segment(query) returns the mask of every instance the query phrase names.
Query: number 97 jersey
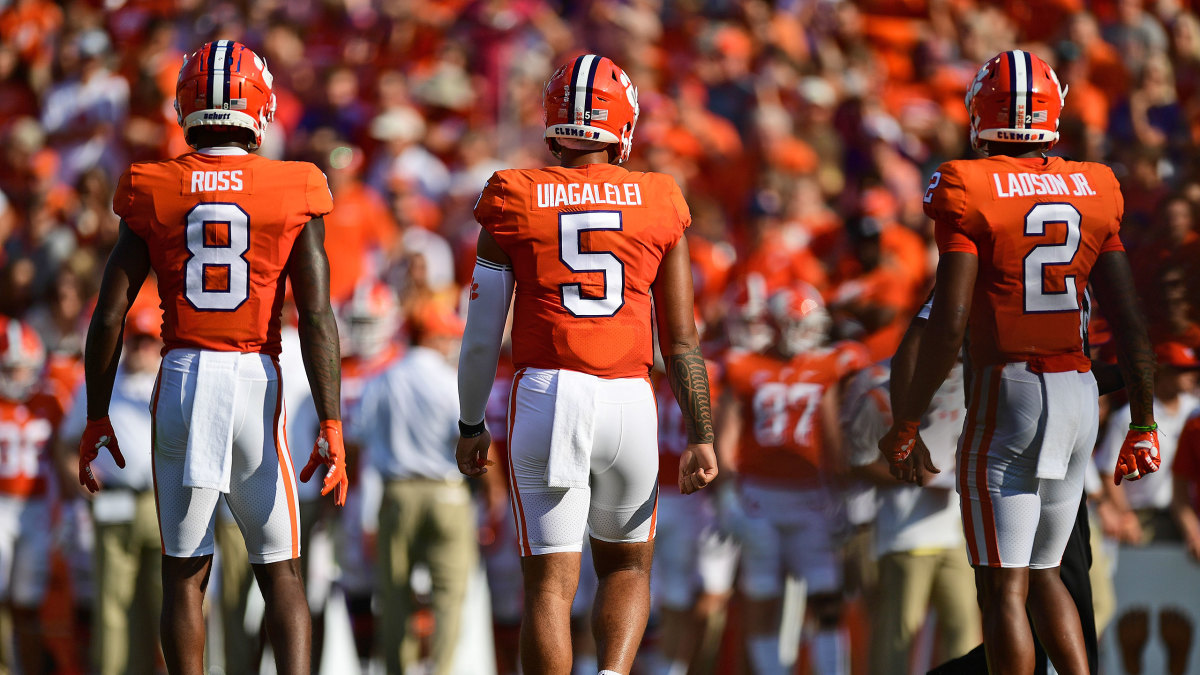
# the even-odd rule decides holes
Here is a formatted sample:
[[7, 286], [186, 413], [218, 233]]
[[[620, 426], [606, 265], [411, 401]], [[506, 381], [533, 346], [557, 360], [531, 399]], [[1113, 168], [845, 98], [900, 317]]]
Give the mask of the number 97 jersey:
[[940, 253], [963, 252], [977, 255], [979, 265], [969, 321], [969, 350], [973, 367], [1012, 362], [1039, 362], [1042, 371], [1088, 370], [1090, 364], [1083, 349], [1081, 306], [1091, 270], [1100, 253], [1124, 250], [1118, 235], [1124, 201], [1117, 181], [1108, 166], [1087, 162], [1074, 162], [1055, 157], [1021, 158], [995, 156], [982, 159], [950, 161], [933, 174], [923, 201], [926, 214], [935, 220], [935, 235]]
[[332, 198], [324, 175], [311, 163], [274, 161], [251, 154], [213, 155], [195, 152], [168, 161], [136, 163], [121, 178], [114, 196], [114, 210], [147, 245], [162, 299], [164, 352], [177, 348], [280, 354], [280, 314], [285, 291], [284, 272], [295, 241], [307, 221], [332, 211]]
[[652, 363], [651, 288], [664, 256], [676, 245], [692, 218], [675, 180], [663, 174], [630, 172], [615, 165], [592, 164], [581, 167], [499, 171], [490, 178], [475, 208], [475, 218], [511, 259], [516, 284], [513, 323], [513, 360], [516, 368], [566, 369], [606, 378], [647, 377]]

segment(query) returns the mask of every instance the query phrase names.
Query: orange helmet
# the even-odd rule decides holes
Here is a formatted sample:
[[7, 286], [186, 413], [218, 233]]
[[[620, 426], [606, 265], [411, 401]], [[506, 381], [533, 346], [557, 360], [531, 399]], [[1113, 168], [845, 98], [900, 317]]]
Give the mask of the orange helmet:
[[637, 91], [627, 74], [609, 58], [587, 53], [558, 68], [545, 86], [543, 97], [544, 119], [546, 127], [544, 137], [549, 145], [554, 138], [603, 143], [619, 143], [618, 164], [627, 161], [631, 150], [633, 133], [639, 113]]
[[219, 40], [205, 44], [190, 55], [186, 56], [177, 81], [175, 106], [179, 123], [185, 131], [198, 126], [242, 127], [251, 130], [254, 136], [253, 149], [260, 145], [267, 125], [273, 121], [276, 105], [276, 98], [272, 91], [273, 77], [264, 60], [244, 45], [231, 40]]
[[985, 63], [980, 69], [966, 95], [965, 101], [971, 121], [971, 140], [973, 147], [982, 151], [985, 142], [1055, 143], [1059, 137], [1059, 121], [1067, 90], [1061, 87], [1057, 76], [1047, 63], [1032, 53], [1019, 50], [1013, 50], [999, 54]]
[[32, 394], [40, 379], [46, 360], [46, 352], [42, 341], [36, 332], [27, 324], [14, 318], [0, 317], [0, 397], [13, 401], [24, 401]]

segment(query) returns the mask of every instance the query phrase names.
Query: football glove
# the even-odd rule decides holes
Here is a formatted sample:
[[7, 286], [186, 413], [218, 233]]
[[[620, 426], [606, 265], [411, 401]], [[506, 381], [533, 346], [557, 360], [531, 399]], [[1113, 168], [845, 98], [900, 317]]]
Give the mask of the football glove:
[[107, 448], [112, 455], [118, 467], [125, 468], [125, 461], [120, 451], [115, 434], [108, 416], [95, 420], [88, 419], [80, 441], [78, 466], [80, 484], [84, 486], [93, 494], [101, 488], [89, 464], [97, 458], [101, 448]]
[[878, 447], [890, 465], [897, 465], [908, 458], [915, 446], [920, 425], [920, 421], [896, 421], [886, 435], [879, 442]]
[[322, 497], [337, 489], [334, 495], [336, 505], [341, 507], [345, 504], [349, 483], [345, 465], [346, 457], [342, 432], [341, 420], [322, 420], [320, 427], [320, 431], [309, 460], [299, 476], [302, 482], [308, 482], [318, 466], [325, 465], [327, 469], [321, 492]]
[[1120, 485], [1122, 479], [1133, 481], [1158, 470], [1161, 462], [1157, 430], [1152, 431], [1136, 430], [1129, 430], [1125, 439], [1120, 449], [1114, 472], [1114, 484]]

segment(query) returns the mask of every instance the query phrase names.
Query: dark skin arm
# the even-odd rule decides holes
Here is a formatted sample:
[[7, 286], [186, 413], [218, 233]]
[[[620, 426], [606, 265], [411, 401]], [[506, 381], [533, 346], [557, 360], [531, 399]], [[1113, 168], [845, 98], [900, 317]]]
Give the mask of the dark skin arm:
[[[889, 387], [889, 398], [892, 410], [897, 410], [905, 399], [911, 386], [918, 358], [918, 353], [926, 331], [927, 320], [914, 316], [891, 362], [891, 371]], [[930, 474], [941, 473], [933, 463], [929, 451], [919, 436], [912, 453], [916, 458], [894, 476], [898, 479], [915, 482], [919, 485], [923, 485], [931, 478]], [[888, 463], [880, 461], [881, 466], [886, 468]]]
[[[912, 326], [904, 340], [919, 340], [915, 365], [900, 363], [900, 373], [912, 373], [907, 385], [898, 379], [893, 369], [892, 381], [901, 394], [893, 393], [895, 423], [893, 429], [902, 421], [919, 421], [928, 407], [934, 395], [957, 360], [965, 335], [978, 268], [978, 259], [973, 253], [952, 252], [943, 254], [939, 262], [936, 279], [937, 294], [934, 299], [929, 320], [921, 334], [914, 333]], [[913, 450], [906, 460], [892, 467], [893, 475], [900, 479], [920, 484], [926, 479], [925, 472], [937, 473], [919, 436]]]
[[287, 274], [292, 286], [294, 300], [299, 316], [298, 330], [300, 339], [302, 356], [319, 419], [324, 420], [340, 420], [340, 346], [336, 322], [329, 298], [329, 265], [323, 244], [325, 230], [323, 218], [317, 217], [307, 223], [296, 240], [288, 261]]
[[1102, 311], [1112, 328], [1117, 348], [1118, 363], [1128, 396], [1133, 424], [1148, 426], [1154, 424], [1153, 405], [1154, 376], [1156, 361], [1141, 312], [1128, 259], [1123, 251], [1111, 251], [1099, 255], [1093, 268], [1090, 278]]
[[87, 396], [87, 419], [97, 420], [107, 416], [114, 382], [123, 344], [123, 331], [125, 317], [147, 276], [150, 269], [150, 258], [147, 244], [121, 220], [118, 239], [106, 265], [95, 310], [92, 315], [84, 350], [85, 379]]
[[699, 347], [699, 339], [695, 324], [691, 267], [686, 238], [681, 237], [674, 247], [664, 256], [652, 288], [659, 332], [660, 348], [664, 358], [669, 383], [683, 414], [688, 437], [688, 446], [681, 458], [679, 484], [681, 493], [689, 494], [706, 486], [717, 476], [718, 471], [713, 443], [712, 404], [707, 369]]

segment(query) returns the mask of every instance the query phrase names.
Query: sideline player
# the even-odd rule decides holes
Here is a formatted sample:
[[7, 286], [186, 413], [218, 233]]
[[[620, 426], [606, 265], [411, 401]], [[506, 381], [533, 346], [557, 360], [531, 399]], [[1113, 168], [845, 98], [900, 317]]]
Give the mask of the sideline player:
[[459, 371], [462, 437], [457, 450], [460, 471], [471, 477], [485, 473], [490, 436], [482, 422], [515, 281], [516, 298], [512, 334], [515, 379], [509, 417], [509, 477], [522, 557], [525, 600], [520, 642], [525, 672], [564, 673], [571, 671], [570, 607], [578, 582], [584, 531], [589, 530], [598, 583], [592, 617], [599, 665], [603, 674], [629, 674], [649, 613], [649, 576], [653, 550], [658, 461], [655, 405], [648, 374], [652, 363], [651, 294], [670, 381], [688, 424], [689, 442], [680, 462], [678, 485], [685, 494], [703, 488], [716, 477], [708, 379], [694, 321], [690, 263], [684, 231], [692, 219], [678, 187], [670, 177], [654, 173], [633, 173], [616, 166], [628, 159], [638, 112], [637, 91], [626, 74], [609, 59], [588, 53], [557, 69], [544, 89], [545, 140], [561, 165], [538, 170], [504, 170], [492, 175], [474, 210], [482, 229]]
[[831, 483], [840, 473], [841, 432], [838, 417], [839, 381], [846, 373], [841, 349], [826, 346], [832, 321], [818, 291], [806, 282], [795, 281], [767, 296], [764, 316], [771, 333], [768, 347], [759, 352], [732, 350], [726, 358], [719, 411], [718, 438], [721, 460], [736, 469], [736, 477], [724, 474], [720, 495], [723, 514], [731, 522], [739, 509], [744, 515], [735, 533], [742, 546], [739, 586], [745, 600], [745, 627], [747, 650], [755, 672], [764, 675], [782, 675], [788, 668], [781, 658], [779, 638], [786, 576], [806, 581], [807, 604], [816, 625], [810, 651], [815, 673], [850, 673], [844, 632], [840, 626], [843, 613], [841, 566], [835, 539], [840, 514]]
[[299, 565], [300, 545], [295, 480], [286, 442], [278, 360], [285, 275], [290, 279], [299, 316], [301, 348], [322, 429], [301, 479], [306, 481], [321, 463], [328, 467], [322, 494], [336, 490], [336, 503], [344, 504], [347, 487], [339, 408], [339, 350], [337, 329], [328, 294], [328, 264], [323, 247], [323, 217], [333, 206], [324, 176], [312, 164], [266, 160], [254, 155], [276, 106], [266, 62], [240, 43], [219, 39], [186, 57], [177, 82], [176, 107], [189, 144], [198, 150], [167, 161], [135, 164], [119, 180], [113, 209], [121, 218], [119, 239], [109, 259], [88, 334], [85, 355], [88, 421], [80, 444], [79, 479], [91, 492], [100, 489], [88, 464], [106, 446], [121, 467], [125, 464], [107, 416], [125, 316], [150, 267], [156, 271], [163, 312], [164, 359], [153, 401], [153, 462], [163, 556], [162, 640], [167, 666], [172, 673], [203, 673], [204, 633], [202, 606], [213, 554], [213, 517], [223, 492], [243, 534], [254, 572], [266, 600], [266, 626], [281, 673], [309, 673], [310, 621]]
[[1152, 403], [1154, 357], [1134, 295], [1131, 271], [1117, 232], [1124, 207], [1120, 187], [1108, 167], [1045, 156], [1058, 137], [1057, 128], [1065, 94], [1049, 66], [1031, 53], [1009, 50], [984, 63], [966, 97], [973, 145], [988, 157], [944, 163], [932, 177], [925, 199], [927, 214], [935, 221], [940, 257], [936, 295], [908, 390], [896, 395], [895, 422], [879, 445], [897, 477], [919, 483], [936, 470], [918, 434], [919, 420], [956, 357], [969, 326], [969, 407], [958, 457], [958, 485], [970, 560], [975, 569], [989, 669], [997, 673], [1033, 673], [1034, 645], [1025, 610], [1058, 672], [1088, 672], [1079, 614], [1059, 575], [1060, 562], [1081, 500], [1084, 472], [1097, 432], [1097, 384], [1083, 347], [1080, 309], [1089, 277], [1118, 339], [1119, 363], [1129, 390], [1133, 420], [1118, 460], [1114, 480], [1133, 480], [1158, 469], [1159, 461]]

